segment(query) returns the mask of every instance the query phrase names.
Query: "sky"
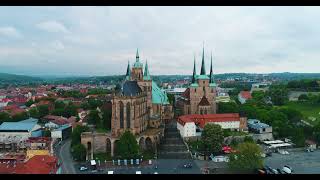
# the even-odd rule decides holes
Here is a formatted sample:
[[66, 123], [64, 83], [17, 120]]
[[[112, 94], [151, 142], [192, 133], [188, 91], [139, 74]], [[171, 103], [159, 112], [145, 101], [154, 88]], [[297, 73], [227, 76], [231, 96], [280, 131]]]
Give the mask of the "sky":
[[194, 57], [197, 65], [197, 74], [200, 70], [202, 49], [204, 43], [206, 69], [208, 74], [210, 69], [210, 58], [211, 52], [213, 57], [213, 70], [215, 74], [226, 73], [262, 73], [285, 72], [319, 72], [320, 62], [320, 13], [320, 7], [287, 7], [283, 6], [275, 7], [234, 7], [230, 6], [208, 7], [123, 7], [80, 7], [2, 7], [0, 9], [0, 72], [37, 76], [50, 75], [75, 76], [90, 76], [121, 75], [125, 74], [128, 61], [133, 64], [135, 60], [136, 49], [139, 48], [141, 62], [148, 62], [150, 75], [173, 75], [177, 74], [188, 75], [192, 74]]

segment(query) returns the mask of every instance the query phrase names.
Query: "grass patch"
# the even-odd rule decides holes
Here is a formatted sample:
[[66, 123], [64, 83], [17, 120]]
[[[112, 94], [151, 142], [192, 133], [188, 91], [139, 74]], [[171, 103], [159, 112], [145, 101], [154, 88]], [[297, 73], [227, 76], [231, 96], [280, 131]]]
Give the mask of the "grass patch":
[[[320, 118], [320, 105], [316, 104], [313, 104], [309, 102], [289, 102], [285, 105], [281, 107], [287, 107], [295, 109], [301, 112], [303, 116], [303, 120], [308, 122], [313, 125], [315, 125], [319, 122]], [[315, 118], [314, 122], [311, 118], [310, 120], [310, 117], [314, 117]]]

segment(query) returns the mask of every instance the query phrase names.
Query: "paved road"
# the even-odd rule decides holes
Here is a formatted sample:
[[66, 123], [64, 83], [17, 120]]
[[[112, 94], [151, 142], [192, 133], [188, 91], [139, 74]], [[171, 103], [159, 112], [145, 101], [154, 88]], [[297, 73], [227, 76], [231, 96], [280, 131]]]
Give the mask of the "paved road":
[[71, 140], [67, 140], [63, 142], [62, 143], [62, 144], [57, 147], [57, 154], [60, 161], [61, 163], [62, 161], [62, 174], [76, 174], [76, 170], [75, 170], [72, 157], [70, 151], [71, 144]]
[[272, 167], [273, 168], [278, 168], [282, 169], [283, 165], [288, 165], [293, 168], [294, 172], [292, 173], [297, 174], [319, 174], [320, 172], [320, 150], [317, 150], [313, 152], [308, 153], [300, 150], [301, 151], [293, 151], [288, 155], [282, 155], [277, 153], [273, 153], [272, 157], [267, 157], [265, 160], [265, 164]]
[[[114, 171], [114, 174], [136, 174], [136, 171], [141, 171], [142, 174], [153, 174], [156, 172], [159, 174], [201, 174], [201, 170], [200, 169], [195, 162], [191, 160], [175, 159], [158, 159], [156, 163], [158, 168], [156, 170], [155, 168], [155, 164], [154, 164], [150, 166], [140, 167], [139, 166], [133, 167], [118, 167], [116, 166], [112, 168], [108, 168], [102, 171], [98, 172], [95, 173], [99, 174], [105, 174], [109, 171]], [[182, 166], [186, 163], [189, 163], [189, 162], [193, 164], [192, 168], [185, 168]], [[91, 170], [89, 170], [85, 172], [80, 172], [77, 167], [77, 173], [82, 174], [92, 174]]]

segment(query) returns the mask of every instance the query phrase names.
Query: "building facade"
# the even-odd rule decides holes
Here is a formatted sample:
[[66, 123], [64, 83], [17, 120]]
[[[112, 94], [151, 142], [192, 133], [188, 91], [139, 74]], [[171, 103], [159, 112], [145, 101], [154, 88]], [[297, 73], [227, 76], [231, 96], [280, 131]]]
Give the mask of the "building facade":
[[162, 89], [158, 87], [151, 77], [149, 71], [148, 63], [146, 63], [143, 71], [143, 65], [140, 61], [138, 50], [137, 51], [135, 61], [132, 68], [130, 67], [130, 63], [128, 63], [125, 79], [122, 85], [121, 91], [114, 94], [111, 101], [112, 103], [111, 133], [95, 133], [87, 132], [82, 134], [81, 141], [87, 148], [92, 159], [94, 152], [108, 152], [113, 156], [116, 148], [115, 144], [123, 132], [129, 131], [135, 135], [142, 150], [148, 147], [154, 148], [157, 144], [158, 145], [163, 134], [164, 128], [163, 123], [173, 118], [173, 110], [172, 106], [169, 102], [166, 92]]
[[203, 47], [202, 58], [202, 62], [200, 75], [196, 75], [196, 64], [194, 59], [194, 66], [193, 71], [192, 82], [190, 85], [183, 94], [179, 100], [180, 101], [182, 102], [179, 103], [181, 107], [183, 114], [215, 114], [217, 109], [216, 104], [216, 84], [214, 83], [212, 67], [212, 54], [211, 57], [211, 64], [210, 73], [208, 76], [206, 73], [204, 54], [204, 49]]

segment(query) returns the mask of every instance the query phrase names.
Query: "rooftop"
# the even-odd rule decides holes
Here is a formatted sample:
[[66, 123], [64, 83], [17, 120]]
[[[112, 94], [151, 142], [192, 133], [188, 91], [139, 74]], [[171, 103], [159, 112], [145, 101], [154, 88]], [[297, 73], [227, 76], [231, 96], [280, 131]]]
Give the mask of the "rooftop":
[[18, 122], [3, 122], [0, 126], [0, 131], [26, 131], [30, 132], [34, 127], [37, 124], [38, 120], [33, 118], [31, 118]]
[[167, 96], [166, 92], [160, 89], [157, 84], [153, 81], [152, 82], [152, 103], [155, 104], [170, 104]]

